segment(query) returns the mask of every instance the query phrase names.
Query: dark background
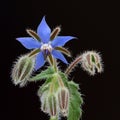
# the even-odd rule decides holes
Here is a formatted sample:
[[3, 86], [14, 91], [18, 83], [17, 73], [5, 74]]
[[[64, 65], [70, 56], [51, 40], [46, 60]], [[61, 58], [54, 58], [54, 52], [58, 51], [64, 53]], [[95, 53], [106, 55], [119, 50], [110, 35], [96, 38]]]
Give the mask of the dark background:
[[[23, 46], [18, 43], [15, 39], [17, 37], [27, 36], [25, 29], [28, 28], [34, 29], [35, 31], [43, 16], [46, 15], [46, 20], [49, 25], [52, 29], [59, 25], [63, 26], [60, 35], [69, 35], [78, 37], [80, 39], [71, 41], [64, 46], [68, 47], [73, 53], [73, 58], [66, 58], [70, 61], [74, 58], [79, 54], [87, 50], [96, 50], [101, 52], [103, 60], [104, 66], [104, 73], [96, 75], [92, 77], [78, 67], [76, 69], [71, 75], [75, 82], [80, 83], [81, 93], [85, 95], [83, 96], [85, 104], [83, 106], [83, 115], [82, 120], [113, 120], [118, 119], [120, 112], [119, 107], [120, 103], [119, 102], [120, 98], [119, 91], [119, 69], [120, 65], [119, 60], [119, 51], [117, 47], [120, 44], [118, 43], [119, 39], [116, 39], [117, 29], [117, 23], [119, 14], [117, 13], [118, 9], [116, 2], [116, 7], [112, 2], [98, 1], [84, 1], [74, 0], [70, 1], [66, 0], [62, 1], [38, 0], [26, 0], [22, 1], [20, 0], [16, 1], [13, 0], [9, 1], [5, 1], [1, 3], [1, 20], [0, 24], [1, 28], [1, 63], [1, 73], [1, 94], [2, 104], [0, 108], [1, 110], [0, 114], [4, 116], [3, 120], [7, 117], [12, 120], [48, 120], [48, 116], [41, 111], [40, 110], [40, 104], [39, 99], [36, 94], [39, 87], [43, 82], [33, 83], [29, 83], [25, 88], [19, 88], [19, 86], [14, 86], [11, 81], [10, 74], [11, 69], [13, 61], [20, 55], [29, 52]], [[65, 68], [65, 64], [61, 64], [63, 69]]]

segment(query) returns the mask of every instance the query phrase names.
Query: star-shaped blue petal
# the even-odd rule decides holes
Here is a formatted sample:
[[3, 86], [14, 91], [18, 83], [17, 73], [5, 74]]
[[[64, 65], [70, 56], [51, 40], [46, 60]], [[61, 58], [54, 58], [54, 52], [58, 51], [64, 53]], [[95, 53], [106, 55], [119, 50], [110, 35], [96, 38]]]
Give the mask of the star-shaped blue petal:
[[68, 64], [67, 60], [65, 58], [62, 53], [57, 50], [53, 50], [52, 53], [52, 54], [54, 57], [55, 58], [59, 59], [65, 63]]
[[64, 46], [65, 44], [66, 43], [76, 37], [68, 36], [57, 36], [52, 42], [51, 44], [53, 47]]
[[45, 20], [45, 17], [43, 17], [43, 18], [37, 29], [37, 33], [40, 37], [43, 43], [48, 43], [50, 38], [51, 30], [47, 24]]
[[41, 47], [41, 43], [31, 37], [19, 37], [21, 38], [16, 38], [25, 48], [29, 49], [40, 48]]
[[35, 69], [37, 70], [44, 65], [45, 62], [43, 53], [41, 52], [37, 54], [39, 55], [36, 56], [36, 62]]

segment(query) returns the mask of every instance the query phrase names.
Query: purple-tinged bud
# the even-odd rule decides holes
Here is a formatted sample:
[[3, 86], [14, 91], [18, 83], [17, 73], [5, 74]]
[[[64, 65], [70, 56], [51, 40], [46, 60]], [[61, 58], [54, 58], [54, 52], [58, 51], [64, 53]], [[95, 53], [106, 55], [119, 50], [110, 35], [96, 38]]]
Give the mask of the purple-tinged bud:
[[41, 98], [39, 95], [41, 102], [41, 110], [46, 113], [48, 113], [51, 117], [52, 118], [56, 118], [56, 117], [58, 114], [58, 109], [57, 102], [58, 104], [57, 99], [57, 98], [55, 94], [51, 93], [48, 92], [48, 91], [44, 91], [46, 92], [42, 93]]
[[14, 65], [12, 71], [12, 75], [11, 73], [12, 80], [15, 85], [18, 85], [19, 83], [20, 87], [23, 87], [25, 85], [27, 81], [30, 77], [34, 69], [35, 61], [35, 59], [28, 56], [29, 55], [25, 55], [20, 57], [19, 58], [15, 64]]
[[61, 111], [63, 116], [67, 116], [68, 112], [69, 102], [69, 90], [67, 88], [63, 87], [59, 89], [58, 92], [58, 97], [59, 107]]
[[91, 75], [95, 75], [96, 71], [99, 73], [101, 73], [103, 70], [103, 66], [101, 61], [101, 57], [100, 57], [99, 53], [97, 53], [94, 51], [89, 51], [85, 53], [82, 55], [81, 65], [82, 63], [82, 68], [86, 71]]
[[51, 93], [48, 97], [49, 113], [51, 115], [49, 116], [56, 117], [57, 113], [58, 114], [57, 101], [56, 95], [52, 94]]

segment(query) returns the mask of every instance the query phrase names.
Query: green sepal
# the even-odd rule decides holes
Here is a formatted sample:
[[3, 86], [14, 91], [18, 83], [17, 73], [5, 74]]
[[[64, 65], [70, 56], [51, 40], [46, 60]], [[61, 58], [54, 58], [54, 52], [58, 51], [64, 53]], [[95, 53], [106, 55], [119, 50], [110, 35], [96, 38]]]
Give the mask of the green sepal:
[[71, 57], [71, 55], [70, 51], [63, 47], [57, 47], [54, 49], [58, 50], [63, 53], [69, 57]]
[[52, 67], [48, 67], [47, 69], [43, 71], [39, 74], [38, 73], [35, 77], [34, 75], [32, 78], [31, 77], [29, 81], [39, 81], [39, 80], [51, 78], [55, 72], [54, 68]]
[[34, 31], [30, 29], [28, 29], [26, 30], [28, 34], [36, 40], [41, 41], [37, 33]]
[[96, 62], [95, 57], [94, 55], [91, 55], [91, 59], [94, 64]]

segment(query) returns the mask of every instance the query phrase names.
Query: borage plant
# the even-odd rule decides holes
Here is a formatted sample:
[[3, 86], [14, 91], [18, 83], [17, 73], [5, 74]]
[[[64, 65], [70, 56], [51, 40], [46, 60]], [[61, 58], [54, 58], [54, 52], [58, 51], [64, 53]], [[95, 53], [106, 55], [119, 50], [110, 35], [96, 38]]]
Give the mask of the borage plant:
[[[91, 75], [95, 75], [96, 72], [100, 73], [103, 71], [103, 67], [101, 61], [101, 59], [100, 54], [94, 51], [88, 51], [80, 55], [72, 62], [69, 65], [65, 71], [61, 71], [58, 66], [57, 59], [58, 59], [65, 63], [65, 64], [69, 64], [63, 55], [64, 54], [70, 57], [71, 57], [69, 50], [63, 47], [68, 41], [77, 39], [75, 38], [77, 37], [69, 36], [58, 36], [58, 35], [60, 31], [61, 30], [59, 26], [55, 28], [52, 32], [50, 28], [47, 24], [44, 16], [40, 24], [37, 29], [37, 34], [34, 30], [28, 29], [26, 30], [30, 37], [21, 37], [16, 39], [26, 48], [32, 50], [27, 54], [19, 57], [17, 61], [14, 65], [12, 71], [12, 79], [14, 84], [16, 85], [20, 85], [20, 87], [21, 87], [25, 86], [27, 82], [35, 82], [41, 80], [45, 80], [45, 83], [39, 88], [38, 93], [41, 103], [41, 110], [46, 113], [50, 115], [50, 120], [57, 120], [62, 116], [67, 117], [68, 120], [78, 120], [81, 118], [82, 114], [82, 109], [81, 109], [83, 102], [83, 100], [79, 91], [79, 85], [74, 82], [75, 81], [69, 80], [68, 81], [68, 77], [72, 70], [79, 64], [81, 65], [83, 69], [89, 73]], [[46, 69], [42, 71], [35, 75], [31, 75], [36, 71], [39, 70], [46, 63], [44, 62], [48, 62], [49, 64]]]

